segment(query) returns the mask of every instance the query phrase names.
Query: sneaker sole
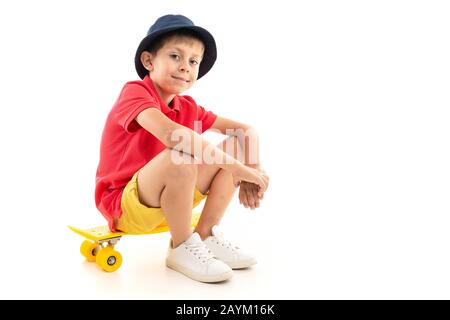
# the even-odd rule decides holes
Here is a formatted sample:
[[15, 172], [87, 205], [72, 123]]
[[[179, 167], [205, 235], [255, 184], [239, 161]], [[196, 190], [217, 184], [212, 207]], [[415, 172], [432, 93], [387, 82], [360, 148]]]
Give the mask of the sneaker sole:
[[243, 269], [248, 268], [256, 264], [257, 263], [256, 259], [249, 259], [251, 260], [236, 262], [228, 262], [221, 260], [225, 263], [231, 268], [234, 270], [235, 269]]
[[229, 279], [233, 276], [233, 272], [231, 271], [216, 275], [199, 275], [192, 272], [191, 270], [169, 261], [166, 261], [166, 266], [189, 277], [190, 278], [197, 281], [209, 283], [221, 282]]

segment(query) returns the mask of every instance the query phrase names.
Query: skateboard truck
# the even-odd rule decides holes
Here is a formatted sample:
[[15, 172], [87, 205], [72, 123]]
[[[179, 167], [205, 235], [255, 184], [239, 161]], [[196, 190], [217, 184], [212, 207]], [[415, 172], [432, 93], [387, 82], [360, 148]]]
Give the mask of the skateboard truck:
[[[127, 233], [121, 232], [111, 232], [108, 226], [103, 226], [87, 229], [79, 229], [75, 227], [69, 226], [69, 229], [89, 240], [84, 240], [80, 247], [80, 253], [90, 262], [94, 262], [106, 272], [113, 272], [119, 269], [122, 263], [122, 255], [114, 249], [115, 245], [118, 243], [122, 236], [127, 235]], [[149, 232], [149, 234], [164, 232], [170, 231], [167, 224], [163, 224]], [[192, 227], [196, 226], [200, 217], [200, 213], [192, 213]]]

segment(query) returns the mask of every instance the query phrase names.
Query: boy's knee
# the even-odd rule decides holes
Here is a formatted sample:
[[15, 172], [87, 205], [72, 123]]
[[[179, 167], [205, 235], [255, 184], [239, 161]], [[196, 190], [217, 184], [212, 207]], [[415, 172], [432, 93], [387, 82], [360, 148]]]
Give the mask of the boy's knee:
[[188, 180], [189, 181], [195, 181], [197, 177], [198, 171], [198, 166], [195, 164], [172, 164], [174, 165], [170, 165], [166, 173], [169, 178], [174, 179], [179, 182]]
[[176, 151], [177, 150], [171, 150], [168, 154], [168, 159], [167, 174], [170, 178], [179, 179], [195, 180], [197, 176], [198, 172], [198, 166], [195, 162], [193, 157], [190, 155]]

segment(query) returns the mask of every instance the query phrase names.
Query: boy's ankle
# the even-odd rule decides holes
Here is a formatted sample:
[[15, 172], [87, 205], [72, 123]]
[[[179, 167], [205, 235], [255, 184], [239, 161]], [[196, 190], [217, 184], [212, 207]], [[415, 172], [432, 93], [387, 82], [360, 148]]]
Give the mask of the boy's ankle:
[[207, 238], [212, 235], [211, 229], [207, 230], [205, 230], [195, 229], [194, 232], [198, 233], [202, 241], [203, 241]]
[[184, 242], [186, 241], [184, 240], [185, 241], [181, 241], [175, 242], [171, 237], [170, 243], [170, 247], [173, 249], [177, 248], [179, 246]]

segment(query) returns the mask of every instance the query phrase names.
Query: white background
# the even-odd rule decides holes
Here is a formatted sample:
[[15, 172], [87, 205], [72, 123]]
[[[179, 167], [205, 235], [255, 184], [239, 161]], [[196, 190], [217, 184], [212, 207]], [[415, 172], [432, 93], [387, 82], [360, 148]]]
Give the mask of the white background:
[[[226, 299], [230, 298], [317, 299], [450, 299], [449, 223], [450, 161], [450, 58], [450, 5], [445, 1], [144, 1], [41, 1], [0, 1], [0, 127], [1, 227], [0, 298], [53, 298]], [[125, 82], [137, 79], [133, 61], [136, 48], [155, 19], [167, 13], [182, 13], [214, 34], [218, 48], [217, 64], [189, 93], [198, 103], [218, 114], [253, 125], [260, 133], [262, 144], [262, 162], [272, 181], [261, 208], [253, 212], [240, 206], [235, 198], [223, 223], [230, 237], [257, 254], [260, 264], [249, 270], [237, 272], [233, 280], [217, 285], [199, 284], [165, 268], [163, 261], [169, 234], [123, 238], [118, 247], [125, 259], [122, 268], [114, 274], [102, 273], [95, 265], [83, 261], [77, 250], [82, 238], [67, 230], [67, 225], [87, 227], [105, 223], [94, 204], [94, 181], [102, 129], [107, 115]], [[218, 136], [206, 135], [211, 141], [218, 142]]]

